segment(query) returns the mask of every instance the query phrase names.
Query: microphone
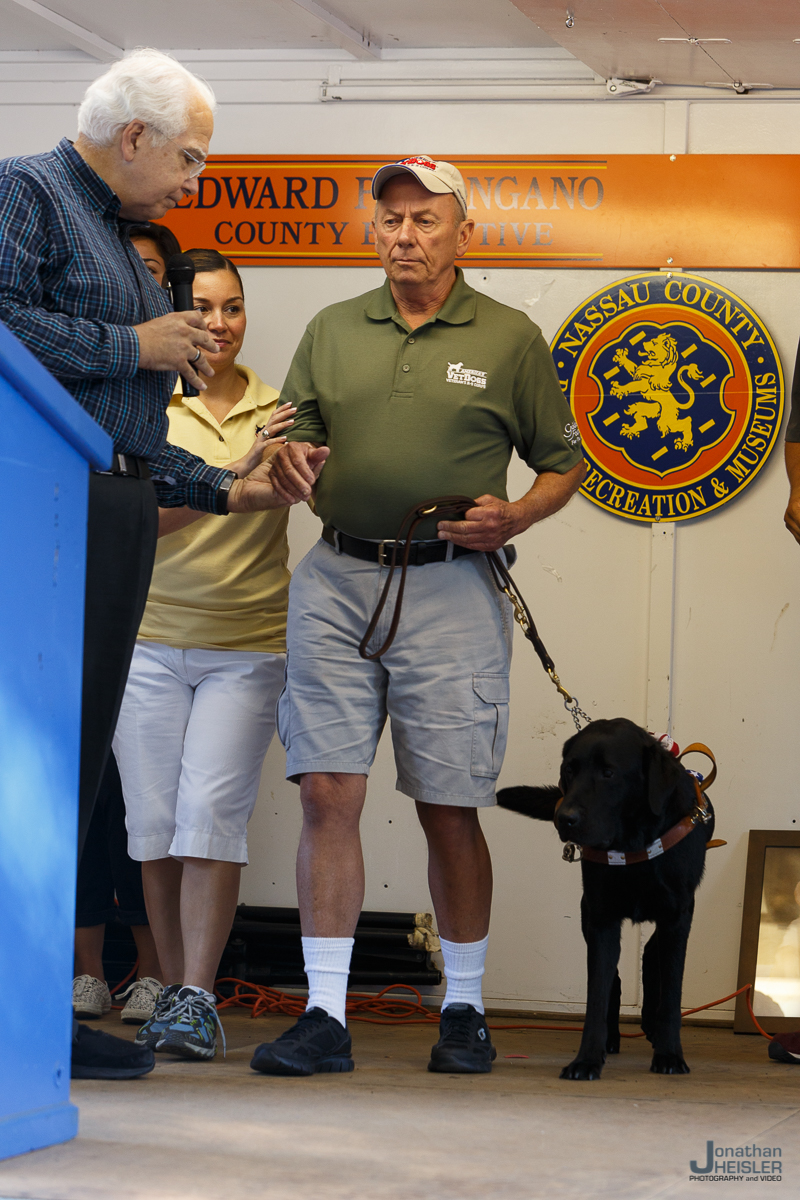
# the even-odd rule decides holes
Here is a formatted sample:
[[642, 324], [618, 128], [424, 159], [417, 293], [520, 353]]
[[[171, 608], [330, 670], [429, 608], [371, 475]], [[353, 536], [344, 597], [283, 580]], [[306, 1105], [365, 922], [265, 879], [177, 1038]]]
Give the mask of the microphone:
[[[193, 283], [195, 275], [195, 266], [191, 257], [187, 254], [179, 253], [171, 256], [166, 263], [166, 273], [172, 297], [173, 307], [176, 312], [192, 311], [194, 307], [193, 296]], [[197, 397], [201, 392], [181, 375], [184, 396]]]

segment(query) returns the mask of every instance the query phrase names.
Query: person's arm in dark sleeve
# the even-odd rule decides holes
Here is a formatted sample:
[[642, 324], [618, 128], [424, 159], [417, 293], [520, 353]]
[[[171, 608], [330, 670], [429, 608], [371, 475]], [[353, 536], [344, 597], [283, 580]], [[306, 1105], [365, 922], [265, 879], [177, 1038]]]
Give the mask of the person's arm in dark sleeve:
[[202, 459], [188, 451], [171, 443], [166, 443], [158, 457], [148, 462], [159, 505], [163, 508], [187, 507], [198, 511], [221, 514], [228, 511], [219, 492], [221, 484], [232, 474], [229, 469], [210, 466]]
[[515, 447], [521, 458], [538, 474], [545, 472], [566, 473], [583, 460], [580, 434], [572, 412], [561, 387], [550, 350], [541, 332], [536, 335], [518, 366], [514, 384], [514, 405], [517, 424]]
[[139, 359], [139, 341], [133, 328], [51, 312], [44, 308], [43, 274], [46, 269], [48, 246], [47, 218], [41, 199], [30, 185], [18, 178], [7, 175], [0, 178], [0, 218], [4, 227], [0, 243], [0, 318], [47, 369], [59, 379], [92, 378], [130, 378], [137, 372]]
[[536, 473], [536, 479], [527, 493], [516, 501], [506, 501], [487, 495], [476, 498], [476, 507], [467, 511], [463, 520], [438, 523], [438, 537], [483, 553], [498, 549], [533, 525], [560, 510], [577, 491], [584, 476], [585, 468], [577, 426], [561, 389], [550, 351], [539, 330], [522, 359], [515, 376], [514, 397], [516, 428], [510, 431], [517, 452]]
[[791, 408], [785, 436], [785, 464], [790, 486], [790, 497], [784, 516], [784, 523], [796, 540], [800, 543], [800, 345], [799, 343], [791, 391]]

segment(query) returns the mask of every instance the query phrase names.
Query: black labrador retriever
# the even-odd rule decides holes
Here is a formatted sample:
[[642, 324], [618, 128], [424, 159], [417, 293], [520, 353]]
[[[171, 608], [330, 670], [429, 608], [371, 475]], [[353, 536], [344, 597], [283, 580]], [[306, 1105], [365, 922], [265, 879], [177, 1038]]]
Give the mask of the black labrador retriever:
[[682, 979], [696, 891], [704, 872], [706, 845], [713, 834], [713, 811], [708, 800], [705, 814], [698, 816], [698, 793], [693, 776], [651, 735], [627, 719], [597, 720], [565, 742], [559, 787], [515, 787], [502, 789], [496, 797], [500, 806], [540, 820], [554, 820], [562, 842], [581, 845], [583, 890], [581, 916], [588, 960], [588, 991], [584, 1031], [578, 1055], [561, 1073], [561, 1079], [598, 1080], [607, 1054], [620, 1052], [619, 1013], [621, 987], [617, 970], [622, 920], [654, 922], [656, 927], [644, 950], [642, 1027], [654, 1050], [650, 1071], [663, 1074], [688, 1074], [680, 1041]]

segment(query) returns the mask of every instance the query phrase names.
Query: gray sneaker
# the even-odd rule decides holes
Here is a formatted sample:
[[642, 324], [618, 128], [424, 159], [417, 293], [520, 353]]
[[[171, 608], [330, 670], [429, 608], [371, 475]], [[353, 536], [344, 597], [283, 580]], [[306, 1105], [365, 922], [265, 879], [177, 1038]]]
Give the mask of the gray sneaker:
[[76, 1018], [81, 1019], [96, 1019], [108, 1013], [111, 1008], [111, 997], [107, 983], [84, 973], [73, 980], [72, 1001], [73, 1011]]
[[191, 1059], [210, 1060], [216, 1055], [216, 1034], [218, 1028], [225, 1048], [225, 1036], [217, 1013], [215, 997], [208, 993], [201, 994], [188, 987], [183, 987], [176, 996], [168, 1016], [166, 1027], [156, 1047], [157, 1052], [164, 1052]]
[[169, 1013], [182, 985], [167, 985], [160, 993], [154, 1007], [152, 1014], [138, 1031], [134, 1040], [136, 1045], [155, 1050], [158, 1042], [169, 1025]]
[[162, 984], [157, 980], [151, 977], [144, 977], [132, 983], [124, 992], [118, 994], [116, 999], [123, 999], [129, 997], [121, 1013], [121, 1019], [123, 1023], [141, 1025], [152, 1016], [159, 996], [162, 990]]

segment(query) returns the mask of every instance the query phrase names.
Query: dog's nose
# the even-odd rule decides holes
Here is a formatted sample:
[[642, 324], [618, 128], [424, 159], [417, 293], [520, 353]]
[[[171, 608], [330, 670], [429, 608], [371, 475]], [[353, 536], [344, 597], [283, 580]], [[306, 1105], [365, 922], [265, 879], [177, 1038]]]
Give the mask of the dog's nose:
[[561, 828], [568, 832], [572, 831], [579, 825], [579, 818], [576, 814], [568, 812], [561, 812], [558, 817], [558, 823]]

